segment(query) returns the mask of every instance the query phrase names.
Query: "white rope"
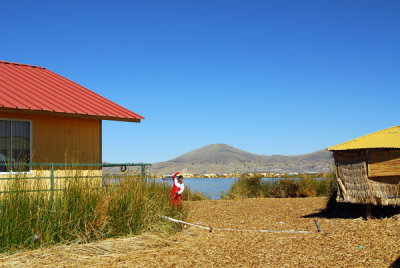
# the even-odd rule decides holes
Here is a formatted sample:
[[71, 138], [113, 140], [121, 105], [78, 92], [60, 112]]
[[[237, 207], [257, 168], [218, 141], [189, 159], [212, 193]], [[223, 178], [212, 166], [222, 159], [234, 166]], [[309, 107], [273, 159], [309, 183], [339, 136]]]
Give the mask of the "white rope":
[[174, 222], [181, 223], [188, 225], [194, 226], [200, 228], [206, 229], [210, 231], [211, 229], [211, 228], [199, 225], [186, 222], [172, 218], [164, 216], [161, 216], [161, 217], [169, 220]]
[[238, 229], [229, 229], [219, 228], [215, 228], [212, 230], [229, 231], [234, 231], [251, 232], [255, 232], [272, 233], [302, 233], [304, 234], [309, 233], [313, 233], [310, 231], [305, 231], [287, 230], [256, 230]]
[[211, 231], [215, 230], [222, 231], [232, 231], [249, 232], [253, 232], [272, 233], [302, 233], [300, 234], [314, 233], [310, 231], [306, 231], [286, 230], [282, 230], [284, 231], [278, 230], [259, 230], [239, 229], [219, 228], [212, 228], [195, 224], [191, 223], [164, 216], [161, 216], [162, 218], [175, 222], [193, 226]]

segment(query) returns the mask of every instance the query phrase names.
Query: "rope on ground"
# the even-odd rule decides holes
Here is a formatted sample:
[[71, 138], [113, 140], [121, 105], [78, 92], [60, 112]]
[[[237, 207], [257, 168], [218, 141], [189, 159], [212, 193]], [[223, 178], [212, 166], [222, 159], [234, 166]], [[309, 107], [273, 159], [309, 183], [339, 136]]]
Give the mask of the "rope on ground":
[[210, 231], [210, 234], [213, 230], [224, 231], [230, 231], [249, 232], [253, 232], [272, 233], [296, 233], [303, 234], [314, 233], [310, 231], [306, 231], [286, 230], [258, 230], [244, 229], [240, 229], [220, 228], [213, 228], [196, 224], [190, 223], [165, 216], [160, 216], [163, 218], [171, 221], [174, 222], [180, 223], [193, 226], [200, 228], [205, 229]]
[[210, 231], [213, 230], [209, 227], [203, 226], [191, 223], [186, 222], [172, 218], [165, 216], [161, 216], [161, 218], [165, 218], [166, 219], [174, 222], [181, 223], [188, 225], [194, 226], [199, 228], [206, 229]]

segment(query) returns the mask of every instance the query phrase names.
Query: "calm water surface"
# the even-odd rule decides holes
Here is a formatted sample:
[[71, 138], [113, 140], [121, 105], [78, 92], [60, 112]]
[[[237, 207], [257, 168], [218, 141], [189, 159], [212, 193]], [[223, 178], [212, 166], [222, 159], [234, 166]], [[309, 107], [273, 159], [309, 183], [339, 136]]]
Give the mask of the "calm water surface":
[[[220, 178], [216, 179], [198, 178], [191, 179], [184, 179], [183, 182], [185, 186], [189, 186], [192, 191], [201, 193], [207, 197], [213, 200], [220, 199], [222, 192], [227, 193], [235, 181], [239, 179], [235, 178]], [[278, 181], [284, 178], [262, 178], [262, 181]], [[164, 183], [168, 183], [172, 184], [172, 180], [159, 180]], [[299, 178], [291, 178], [294, 180], [299, 180]]]
[[[192, 179], [184, 179], [183, 181], [184, 185], [190, 187], [192, 191], [201, 193], [207, 197], [214, 200], [221, 198], [221, 194], [223, 191], [227, 193], [236, 179], [234, 178], [207, 179], [205, 178], [194, 178]], [[163, 183], [171, 183], [172, 185], [172, 181], [163, 180]]]

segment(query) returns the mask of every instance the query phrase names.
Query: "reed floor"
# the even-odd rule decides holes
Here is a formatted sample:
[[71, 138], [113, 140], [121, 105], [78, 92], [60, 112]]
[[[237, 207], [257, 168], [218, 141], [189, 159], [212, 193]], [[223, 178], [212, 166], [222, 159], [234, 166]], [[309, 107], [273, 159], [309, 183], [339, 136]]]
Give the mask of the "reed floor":
[[[189, 227], [182, 232], [173, 236], [153, 234], [146, 234], [133, 237], [114, 239], [88, 244], [56, 246], [32, 251], [20, 252], [10, 256], [0, 256], [0, 265], [8, 266], [35, 267], [41, 266], [62, 267], [78, 266], [159, 267], [267, 267], [271, 266], [278, 267], [346, 267], [350, 266], [377, 267], [388, 267], [396, 262], [400, 262], [400, 214], [389, 218], [365, 220], [359, 217], [328, 218], [319, 213], [325, 206], [326, 198], [304, 198], [272, 199], [251, 199], [239, 201], [229, 200], [215, 200], [187, 202], [183, 205], [190, 207], [190, 222], [217, 228], [312, 231], [308, 234], [220, 231], [214, 230], [211, 236], [207, 230]], [[322, 232], [318, 232], [314, 220], [318, 219]]]

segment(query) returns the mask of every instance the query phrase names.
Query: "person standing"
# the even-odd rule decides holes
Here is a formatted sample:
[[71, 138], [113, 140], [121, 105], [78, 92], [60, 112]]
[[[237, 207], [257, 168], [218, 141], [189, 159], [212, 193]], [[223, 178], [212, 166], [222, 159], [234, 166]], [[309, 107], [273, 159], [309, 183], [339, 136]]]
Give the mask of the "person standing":
[[179, 210], [181, 207], [181, 196], [184, 190], [183, 177], [182, 175], [176, 176], [181, 172], [176, 172], [173, 176], [173, 186], [171, 192], [171, 203], [172, 207], [174, 207], [176, 203]]

